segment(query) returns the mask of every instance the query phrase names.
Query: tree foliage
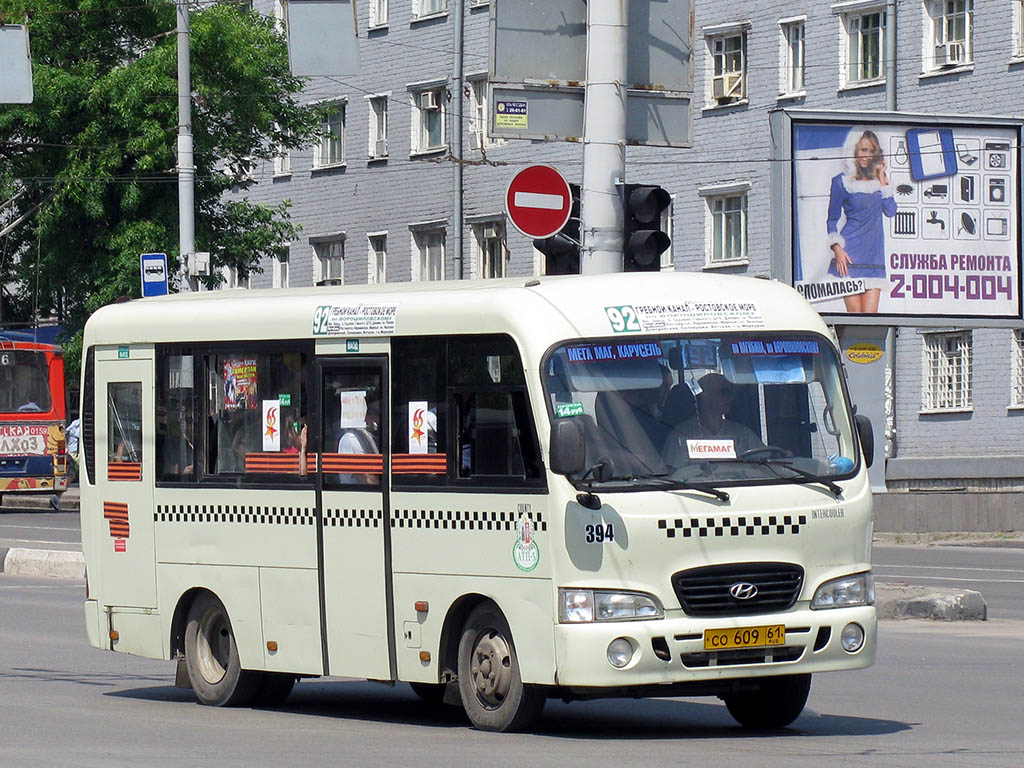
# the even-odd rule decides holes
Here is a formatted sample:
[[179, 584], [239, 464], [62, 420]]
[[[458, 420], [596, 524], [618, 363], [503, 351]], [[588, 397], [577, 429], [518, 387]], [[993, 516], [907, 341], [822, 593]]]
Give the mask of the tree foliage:
[[[25, 214], [25, 222], [0, 239], [0, 283], [6, 287], [0, 320], [26, 319], [37, 303], [39, 314], [58, 312], [70, 334], [79, 333], [90, 311], [119, 298], [139, 296], [139, 254], [152, 251], [167, 252], [173, 273], [178, 257], [176, 6], [165, 0], [0, 0], [0, 13], [8, 23], [29, 22], [35, 101], [30, 105], [0, 105], [0, 202], [9, 202], [0, 214], [0, 228]], [[227, 195], [228, 190], [248, 187], [247, 164], [260, 159], [269, 160], [283, 147], [302, 149], [317, 139], [322, 116], [317, 108], [300, 104], [296, 98], [304, 83], [289, 73], [286, 45], [274, 22], [236, 3], [228, 2], [191, 11], [192, 123], [196, 172], [195, 197], [196, 249], [212, 253], [212, 267], [233, 267], [241, 278], [258, 269], [261, 258], [281, 254], [299, 230], [289, 217], [287, 201], [274, 209]]]

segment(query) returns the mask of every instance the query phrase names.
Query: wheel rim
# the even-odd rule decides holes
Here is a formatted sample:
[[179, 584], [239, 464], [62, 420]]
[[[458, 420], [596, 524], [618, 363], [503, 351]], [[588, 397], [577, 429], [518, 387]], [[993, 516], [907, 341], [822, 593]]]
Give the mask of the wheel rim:
[[497, 629], [488, 629], [481, 632], [474, 644], [470, 665], [471, 678], [476, 695], [481, 704], [488, 709], [495, 709], [501, 706], [507, 698], [512, 683], [512, 652], [508, 642]]
[[213, 684], [219, 683], [225, 676], [230, 657], [231, 638], [230, 629], [225, 615], [220, 610], [210, 609], [203, 616], [198, 625], [196, 649], [199, 672], [208, 683]]

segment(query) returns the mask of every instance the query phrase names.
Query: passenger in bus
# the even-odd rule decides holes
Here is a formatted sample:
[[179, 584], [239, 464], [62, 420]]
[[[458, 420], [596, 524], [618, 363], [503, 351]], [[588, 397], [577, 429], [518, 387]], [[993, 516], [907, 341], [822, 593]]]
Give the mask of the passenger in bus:
[[308, 435], [308, 426], [300, 419], [295, 419], [290, 423], [285, 431], [286, 441], [286, 446], [282, 452], [288, 454], [298, 454], [299, 466], [299, 475], [304, 477], [307, 473], [307, 457]]
[[[339, 440], [337, 453], [342, 454], [379, 454], [379, 423], [380, 403], [375, 399], [371, 399], [366, 402], [365, 416], [363, 422], [354, 422], [343, 417], [342, 424], [344, 430]], [[358, 484], [375, 485], [380, 483], [379, 475], [363, 473], [342, 473], [337, 476], [341, 484]]]
[[760, 437], [744, 424], [725, 418], [732, 404], [734, 385], [720, 373], [711, 372], [699, 378], [700, 394], [696, 396], [697, 410], [694, 416], [676, 427], [666, 442], [664, 452], [665, 463], [673, 467], [679, 467], [695, 459], [689, 455], [687, 440], [727, 440], [732, 442], [732, 454], [725, 453], [721, 457], [738, 457], [751, 450], [765, 447]]

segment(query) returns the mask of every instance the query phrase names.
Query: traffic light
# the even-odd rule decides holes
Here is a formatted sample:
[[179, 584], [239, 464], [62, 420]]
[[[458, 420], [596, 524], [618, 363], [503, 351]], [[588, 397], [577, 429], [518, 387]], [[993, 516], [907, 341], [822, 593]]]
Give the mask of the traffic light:
[[534, 247], [545, 255], [545, 275], [580, 274], [580, 244], [581, 240], [580, 217], [580, 185], [570, 184], [572, 203], [569, 220], [560, 232], [548, 238], [532, 240]]
[[670, 237], [661, 230], [661, 214], [671, 203], [671, 198], [668, 192], [659, 186], [631, 184], [625, 184], [623, 188], [624, 229], [623, 234], [623, 270], [627, 272], [634, 271], [660, 271], [660, 255], [670, 246]]

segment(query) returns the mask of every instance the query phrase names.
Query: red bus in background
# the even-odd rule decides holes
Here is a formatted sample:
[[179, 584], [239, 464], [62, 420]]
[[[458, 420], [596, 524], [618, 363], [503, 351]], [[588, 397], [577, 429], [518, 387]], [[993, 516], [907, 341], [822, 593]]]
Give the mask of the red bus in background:
[[0, 334], [0, 494], [30, 492], [61, 492], [67, 489], [67, 460], [64, 428], [66, 416], [63, 357], [60, 346], [13, 339], [14, 335]]

